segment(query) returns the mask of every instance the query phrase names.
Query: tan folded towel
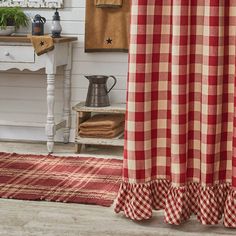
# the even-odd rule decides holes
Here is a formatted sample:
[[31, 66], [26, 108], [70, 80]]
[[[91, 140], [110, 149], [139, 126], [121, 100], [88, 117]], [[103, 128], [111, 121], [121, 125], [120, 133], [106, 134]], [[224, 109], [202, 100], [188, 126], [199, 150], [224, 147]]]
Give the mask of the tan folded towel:
[[95, 127], [80, 127], [80, 131], [85, 132], [103, 132], [110, 131], [120, 126], [124, 127], [125, 122], [124, 121], [122, 122], [118, 125], [115, 127], [111, 129], [110, 127], [99, 126]]
[[101, 52], [106, 51], [113, 52], [115, 51], [128, 52], [129, 44], [130, 18], [130, 10], [131, 0], [123, 0], [122, 6], [118, 8], [99, 8], [94, 4], [94, 0], [86, 0], [86, 8], [85, 31], [85, 52]]
[[83, 128], [85, 127], [80, 127], [80, 131], [86, 132], [87, 131], [92, 131], [96, 132], [103, 131], [108, 131], [113, 130], [111, 128], [107, 127], [104, 128], [99, 126], [97, 127], [89, 127]]
[[96, 7], [102, 7], [100, 8], [107, 7], [113, 8], [122, 7], [122, 4], [123, 0], [95, 0]]
[[106, 131], [84, 131], [80, 130], [79, 133], [79, 134], [81, 137], [96, 138], [113, 138], [117, 136], [124, 131], [124, 125], [121, 125], [119, 126], [114, 129]]
[[89, 128], [98, 129], [99, 127], [99, 130], [102, 129], [110, 130], [115, 128], [121, 124], [123, 121], [124, 123], [125, 116], [122, 114], [99, 114], [95, 115], [86, 121], [81, 124], [80, 125], [80, 129]]
[[30, 38], [32, 44], [35, 50], [35, 53], [39, 56], [50, 51], [54, 49], [54, 43], [52, 37], [50, 36], [45, 35], [41, 36], [36, 36], [28, 35], [28, 38]]

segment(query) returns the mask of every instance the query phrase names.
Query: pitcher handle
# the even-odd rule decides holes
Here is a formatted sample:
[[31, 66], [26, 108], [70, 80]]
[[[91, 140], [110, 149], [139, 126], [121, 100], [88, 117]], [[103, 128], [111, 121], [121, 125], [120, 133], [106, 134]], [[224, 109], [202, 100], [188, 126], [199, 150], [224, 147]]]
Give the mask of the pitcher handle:
[[45, 24], [46, 22], [46, 18], [42, 17], [41, 16], [42, 23]]
[[117, 82], [117, 80], [115, 76], [109, 76], [109, 78], [113, 78], [114, 79], [114, 83], [108, 91], [107, 94], [111, 91], [116, 84]]

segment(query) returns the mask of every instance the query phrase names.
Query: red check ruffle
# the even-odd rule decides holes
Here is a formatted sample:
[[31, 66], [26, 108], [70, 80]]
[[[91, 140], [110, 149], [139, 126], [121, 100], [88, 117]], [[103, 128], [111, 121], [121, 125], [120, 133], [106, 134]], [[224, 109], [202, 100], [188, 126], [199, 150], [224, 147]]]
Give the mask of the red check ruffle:
[[227, 197], [226, 203], [225, 206], [224, 214], [225, 216], [224, 221], [224, 225], [227, 227], [236, 227], [236, 190], [232, 189], [231, 189]]
[[116, 213], [123, 211], [126, 216], [134, 220], [150, 219], [152, 215], [152, 209], [164, 209], [165, 213], [164, 219], [166, 223], [178, 225], [190, 218], [192, 214], [196, 214], [198, 219], [202, 224], [209, 225], [218, 224], [224, 213], [224, 225], [227, 227], [236, 227], [236, 191], [232, 189], [230, 183], [223, 183], [209, 187], [204, 187], [197, 183], [188, 183], [186, 186], [178, 187], [171, 186], [170, 182], [166, 180], [159, 180], [141, 184], [123, 182], [120, 189], [115, 208]]

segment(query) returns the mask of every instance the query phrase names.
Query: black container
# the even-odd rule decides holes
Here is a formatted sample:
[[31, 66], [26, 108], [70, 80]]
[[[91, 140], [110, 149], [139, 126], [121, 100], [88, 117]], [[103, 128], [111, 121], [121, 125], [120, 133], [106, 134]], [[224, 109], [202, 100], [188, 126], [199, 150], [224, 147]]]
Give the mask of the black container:
[[46, 21], [46, 19], [37, 14], [36, 16], [35, 14], [35, 16], [32, 23], [32, 35], [44, 35], [44, 25]]
[[[113, 76], [96, 75], [92, 75], [90, 76], [85, 76], [89, 81], [89, 86], [87, 94], [87, 98], [85, 104], [86, 106], [91, 107], [103, 107], [110, 106], [110, 104], [108, 94], [112, 89], [115, 85], [117, 81], [115, 77]], [[107, 82], [108, 78], [113, 78], [114, 81], [113, 84], [109, 90], [107, 88]]]

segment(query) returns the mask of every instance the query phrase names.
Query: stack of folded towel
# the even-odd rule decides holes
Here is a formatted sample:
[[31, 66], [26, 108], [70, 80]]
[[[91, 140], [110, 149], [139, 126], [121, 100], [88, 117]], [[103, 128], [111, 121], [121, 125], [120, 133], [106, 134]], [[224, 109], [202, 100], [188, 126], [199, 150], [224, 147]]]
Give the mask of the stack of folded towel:
[[95, 115], [86, 121], [81, 124], [80, 123], [79, 130], [80, 128], [79, 134], [81, 137], [96, 138], [113, 138], [117, 136], [124, 131], [124, 115], [122, 114], [97, 114], [99, 115]]

